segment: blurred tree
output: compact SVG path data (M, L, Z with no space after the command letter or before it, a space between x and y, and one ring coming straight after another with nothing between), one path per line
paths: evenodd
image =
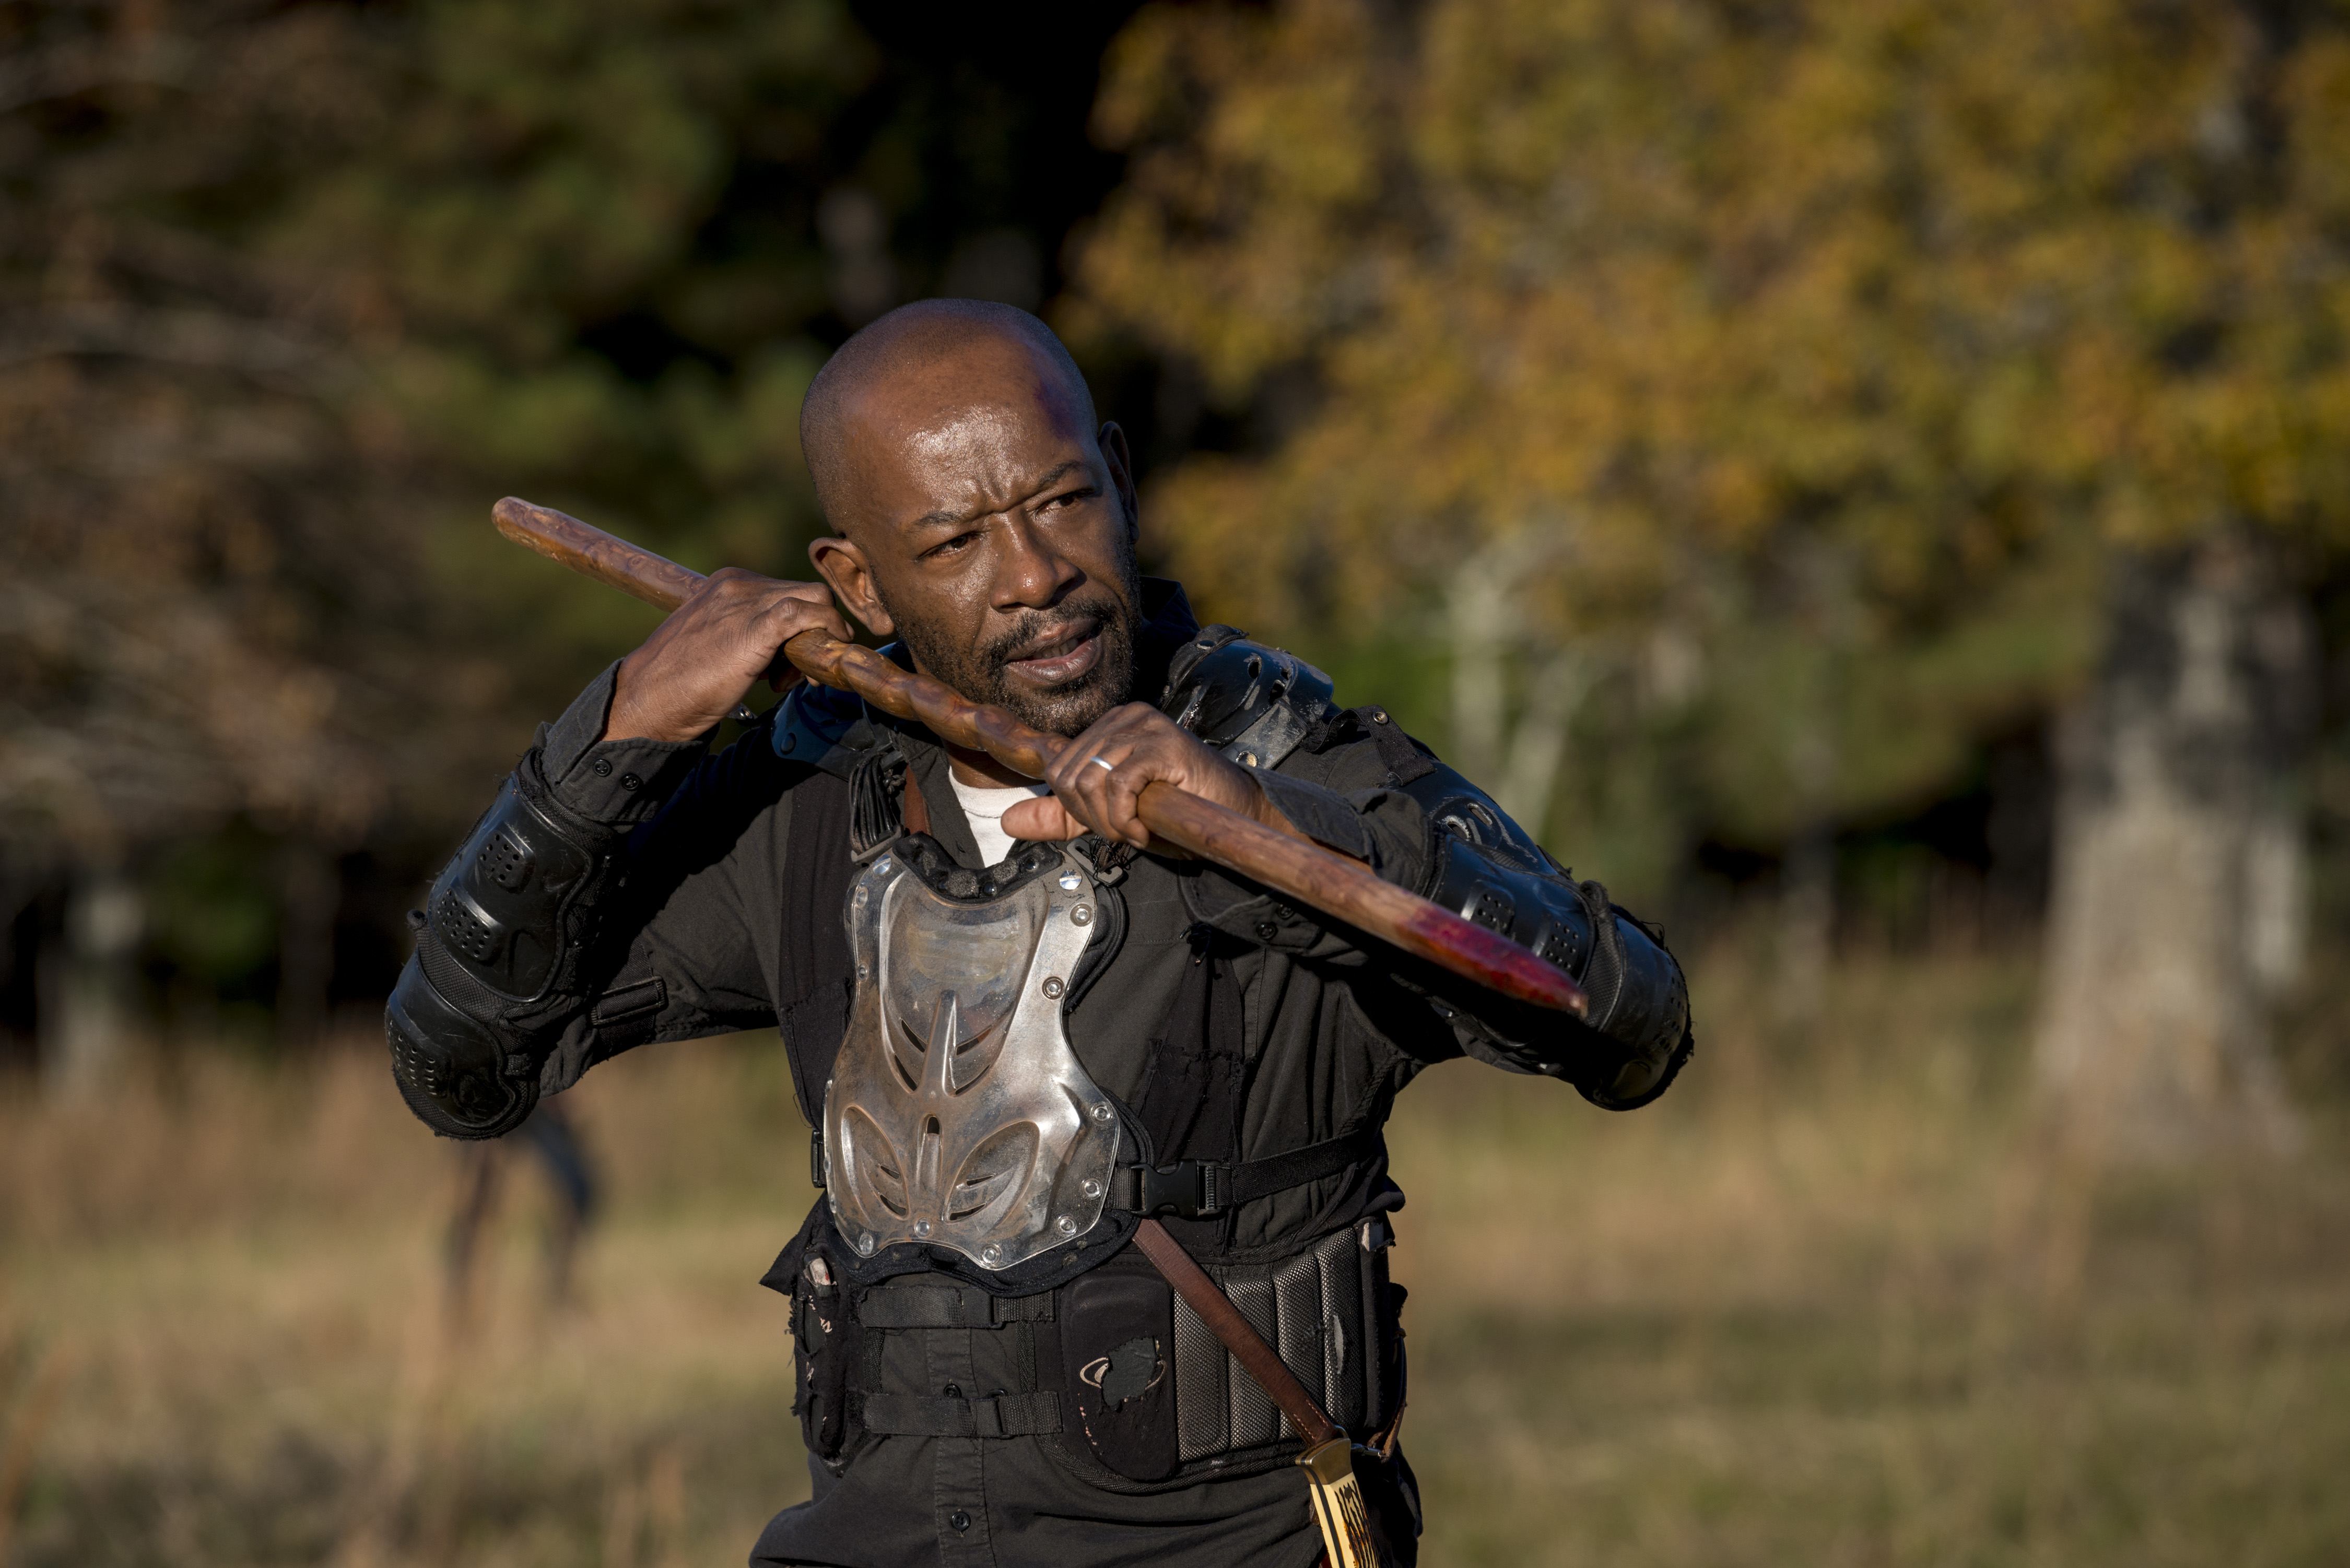
M1491 769L1503 711L1531 735L1524 777L1596 668L1638 692L1648 648L1698 641L1712 649L1694 815L1790 843L1787 958L1816 985L1832 824L1949 778L1972 734L2034 703L2074 698L2040 1061L2066 1127L2096 1147L2168 1154L2282 1126L2261 1039L2264 988L2291 970L2296 702L2311 652L2291 588L2300 553L2331 545L2345 522L2350 36L2338 6L2193 0L1831 0L1765 7L1713 0L1443 0L1408 9L1361 0L1284 0L1267 8L1152 6L1115 46L1096 123L1131 170L1082 260L1073 330L1129 333L1194 364L1210 396L1260 410L1258 451L1189 463L1155 501L1160 545L1223 614L1368 628L1440 594L1453 605L1454 745ZM1494 679L1494 648L1515 643L1515 691Z
M9 4L0 12L0 849L18 899L68 867L65 942L42 1013L59 1078L75 1085L99 1077L136 992L130 963L146 923L132 859L161 835L244 811L287 834L346 842L383 807L418 670L405 629L421 624L403 532L357 477L367 443L352 418L363 390L339 300L249 245L312 159L358 135L351 63L325 16L216 5L181 15L159 7Z
M1027 35L935 5L867 6L881 47L840 0L709 1L0 0L0 894L9 912L62 884L72 910L43 1029L64 1057L118 1035L141 940L210 974L176 908L183 859L158 846L254 824L276 898L271 955L281 1035L315 1032L331 983L338 856L364 843L406 857L438 853L538 719L651 624L642 609L503 545L484 526L488 502L513 491L575 507L691 561L798 573L817 519L795 446L798 397L829 345L879 307L944 287L1033 304L1057 286L1059 234L1099 197L1118 161L1080 142L1097 57L1125 7L1045 7Z
M586 0L556 6L496 0L428 0L380 18L362 9L342 13L348 50L366 66L365 133L292 194L260 243L275 257L331 285L359 324L373 410L415 469L404 503L438 524L426 535L445 612L468 629L474 682L502 687L505 671L526 671L515 701L539 713L568 694L581 667L628 645L650 622L636 607L549 574L484 528L482 508L498 492L531 493L592 513L696 561L789 570L817 522L795 444L797 402L825 350L809 330L834 304L814 218L833 157L827 133L878 62L835 0L800 0L751 8L707 0Z

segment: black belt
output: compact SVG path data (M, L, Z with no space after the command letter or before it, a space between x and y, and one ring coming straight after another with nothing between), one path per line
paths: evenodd
M1116 1168L1111 1174L1107 1208L1122 1212L1195 1218L1211 1217L1240 1204L1331 1176L1375 1156L1384 1148L1381 1129L1374 1124L1325 1142L1260 1160L1243 1162L1186 1160L1164 1167L1130 1166Z
M926 1285L898 1285L858 1292L853 1308L858 1322L868 1327L886 1329L994 1327L1012 1323L1053 1320L1055 1294L1049 1290L1025 1297L997 1298L976 1287Z
M858 1414L866 1430L876 1434L957 1438L999 1438L1058 1432L1062 1426L1057 1395L1050 1390L1024 1395L1001 1394L983 1398L946 1397L876 1394L863 1396Z

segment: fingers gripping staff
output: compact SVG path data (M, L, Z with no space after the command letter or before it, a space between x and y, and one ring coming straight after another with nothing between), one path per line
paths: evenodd
M1569 975L1514 942L1381 878L1371 869L1162 782L1152 782L1139 793L1135 812L1154 836L1519 1002L1583 1015L1587 1005L1584 992ZM950 742L979 750L1028 777L1051 776L1070 742L1022 723L1001 708L972 702L941 682L903 670L874 651L811 629L785 642L781 658L821 683L854 692L892 715L919 722ZM497 528L509 539L665 609L673 609L702 585L702 576L560 513L508 497L494 509ZM1087 759L1115 775L1115 764L1094 756Z

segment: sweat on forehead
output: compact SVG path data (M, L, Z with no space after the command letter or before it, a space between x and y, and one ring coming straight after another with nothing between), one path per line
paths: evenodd
M997 345L1021 348L1067 400L1078 429L1090 433L1096 419L1090 390L1066 348L1046 325L1026 310L986 301L934 298L899 307L858 331L829 358L815 379L801 410L801 443L822 508L837 525L845 514L835 503L845 493L851 411L875 393L886 393L902 386L910 394L936 380L940 372L972 350Z

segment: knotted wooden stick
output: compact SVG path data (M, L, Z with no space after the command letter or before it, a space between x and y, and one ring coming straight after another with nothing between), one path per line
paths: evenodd
M1152 783L1138 797L1137 815L1159 837L1472 981L1534 1005L1584 1014L1588 1001L1574 979L1518 944L1378 877L1369 867L1163 783ZM1042 777L1070 740L1027 726L1000 707L972 702L936 680L908 671L870 649L808 630L790 639L781 651L793 665L822 684L853 692L889 713L922 723L949 742L982 752L1028 777ZM673 610L704 581L701 575L561 513L508 497L493 509L496 526L507 538L665 610Z

